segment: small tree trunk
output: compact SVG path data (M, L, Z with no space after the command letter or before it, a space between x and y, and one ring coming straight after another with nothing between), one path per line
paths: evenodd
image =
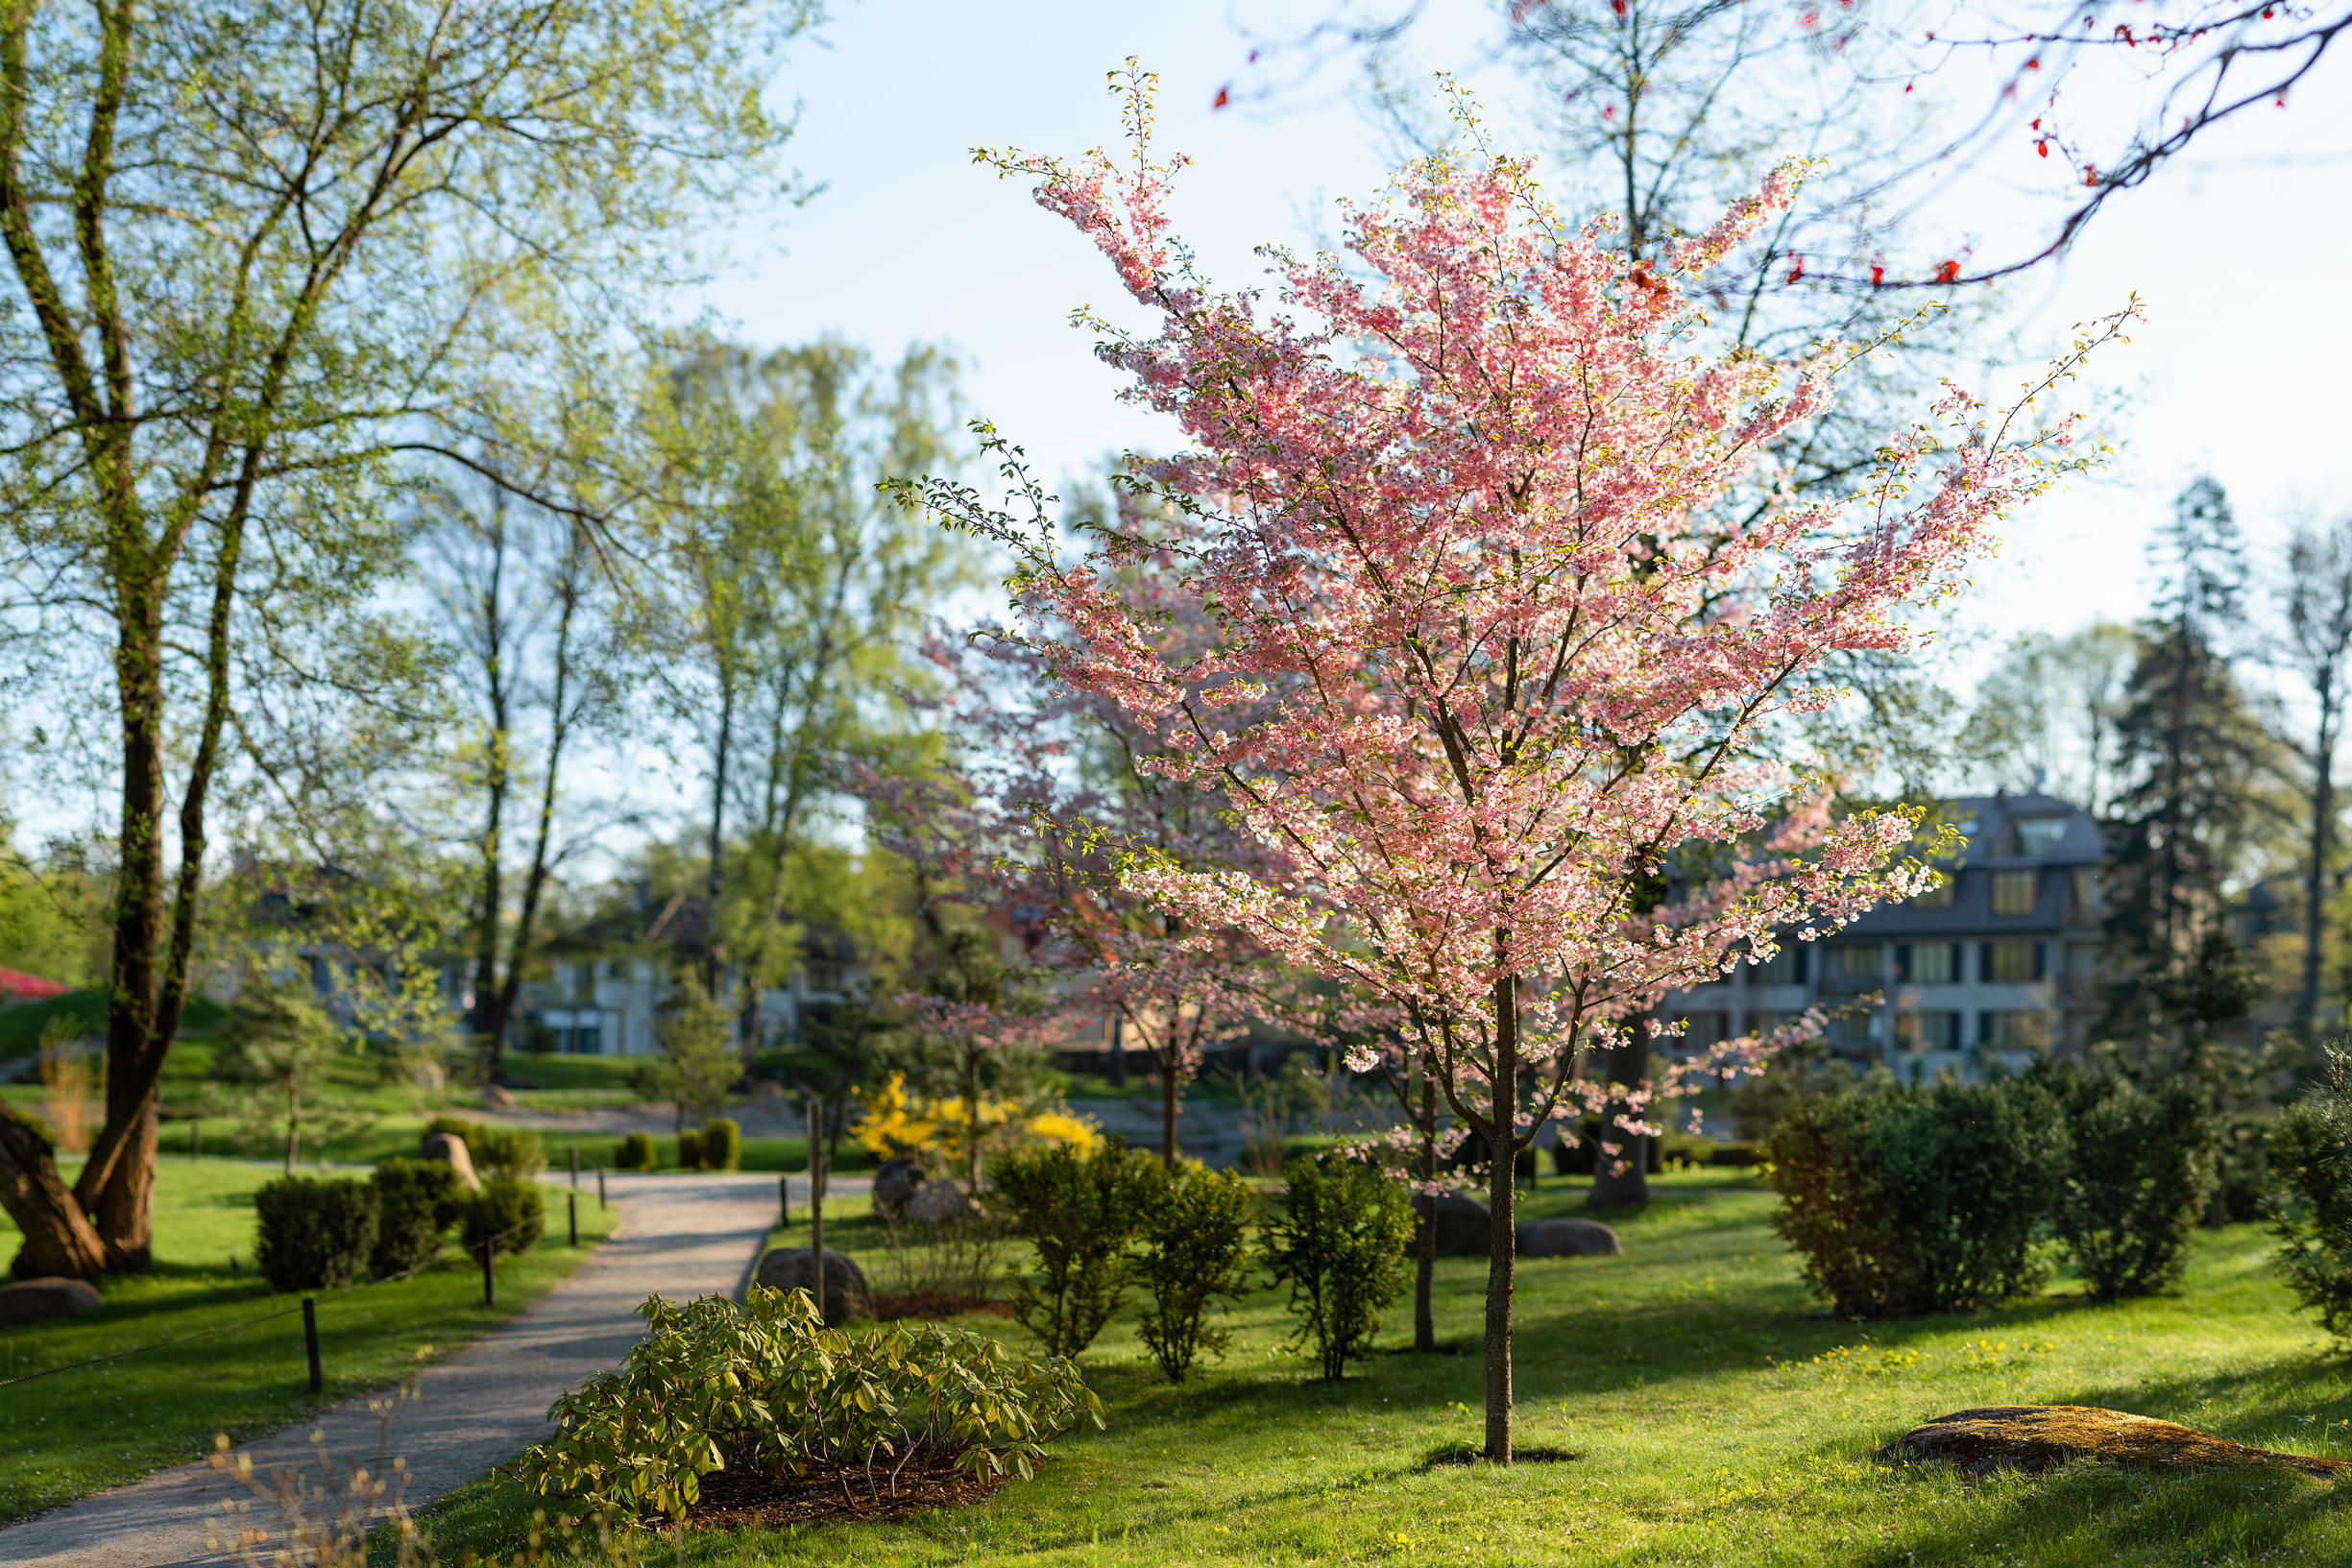
M1631 1108L1621 1097L1612 1094L1604 1110L1600 1136L1605 1141L1621 1142L1621 1152L1614 1162L1596 1146L1592 1182L1585 1207L1595 1210L1639 1206L1650 1200L1647 1183L1648 1137L1615 1130L1618 1120L1633 1120ZM1637 1086L1647 1073L1649 1047L1637 1024L1632 1038L1603 1053L1604 1071L1611 1086Z
M1417 1195L1418 1232L1416 1242L1415 1329L1415 1353L1426 1354L1436 1352L1433 1305L1436 1252L1435 1195L1425 1192ZM1419 1115L1420 1148L1418 1174L1423 1185L1434 1181L1436 1099L1434 1081L1417 1067L1416 1075L1420 1077Z
M1514 1153L1518 1080L1515 977L1507 975L1496 980L1494 1060L1491 1088L1493 1124L1488 1135L1490 1147L1490 1270L1485 1317L1485 1458L1503 1466L1512 1462L1514 1408L1512 1346L1512 1303L1515 1259Z
M1164 1165L1172 1170L1177 1162L1176 1133L1178 1111L1178 1088L1174 1061L1175 1049L1172 1042L1167 1054L1170 1059L1161 1063L1163 1155Z
M15 1272L24 1276L95 1277L106 1269L107 1256L102 1241L56 1170L52 1146L4 1105L0 1105L0 1205L23 1233L23 1246L16 1259Z

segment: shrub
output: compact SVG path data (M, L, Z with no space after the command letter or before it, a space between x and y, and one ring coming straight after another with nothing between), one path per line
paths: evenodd
M648 1134L641 1131L627 1133L618 1142L613 1157L614 1168L622 1170L653 1170L658 1163L658 1154L654 1139Z
M702 1168L704 1160L704 1138L700 1131L692 1129L683 1129L677 1135L678 1166L685 1170L697 1170Z
M259 1221L255 1262L275 1291L302 1291L340 1288L353 1281L367 1265L377 1229L376 1194L370 1184L353 1179L323 1180L305 1177L283 1177L261 1186L254 1195Z
M393 1158L378 1164L370 1179L378 1209L376 1237L369 1260L370 1271L379 1280L405 1274L423 1266L439 1255L449 1228L462 1215L464 1194L453 1167L442 1162Z
M511 1254L522 1254L537 1242L544 1231L544 1196L537 1182L499 1173L485 1179L480 1190L467 1196L463 1213L462 1240L468 1255L478 1258L485 1243Z
M439 1115L426 1124L425 1135L453 1134L464 1139L473 1167L484 1178L495 1172L521 1178L535 1175L546 1166L541 1135L533 1129L503 1126Z
M1772 1224L1806 1258L1806 1277L1842 1317L1886 1316L1975 1308L2036 1288L2048 1271L2032 1243L2067 1165L2064 1122L2050 1094L2033 1082L2007 1080L1912 1088L1882 1081L1864 1091L1808 1097L1793 1102L1773 1131L1766 1150L1782 1203Z
M702 1132L700 1168L715 1170L730 1170L739 1168L741 1152L741 1135L740 1125L732 1119L718 1118L708 1122Z
M1138 1270L1154 1303L1140 1326L1144 1341L1172 1382L1181 1382L1201 1349L1223 1358L1230 1337L1224 1330L1206 1326L1210 1305L1238 1297L1249 1288L1247 1231L1256 1204L1249 1185L1232 1171L1211 1171L1189 1162L1171 1171L1161 1166L1142 1211L1139 1238L1143 1245Z
M1132 1265L1125 1253L1151 1197L1154 1162L1116 1142L1105 1142L1084 1155L1066 1146L1016 1150L999 1157L993 1169L994 1193L1013 1233L1033 1242L1039 1272L1015 1279L1013 1293L1014 1316L1055 1356L1074 1356L1085 1349L1119 1307L1132 1280Z
M2326 1332L2339 1339L2352 1339L2352 1086L2346 1083L2344 1059L2332 1056L2328 1080L2280 1117L2270 1143L2267 1160L2278 1186L2269 1205L2269 1227L2283 1244L2273 1263L2304 1308L2316 1312Z
M1364 1359L1378 1326L1378 1315L1401 1291L1405 1280L1404 1256L1416 1231L1411 1200L1405 1189L1380 1170L1357 1161L1300 1158L1286 1166L1282 1214L1267 1223L1262 1242L1263 1256L1276 1280L1291 1285L1289 1310L1300 1319L1295 1342L1313 1343L1325 1379L1342 1380L1347 1361Z
M679 1308L655 1297L639 1309L649 1328L618 1370L598 1374L552 1408L557 1435L522 1455L517 1473L527 1489L583 1497L600 1508L682 1519L699 1496L700 1478L718 1469L778 1477L825 1470L861 1472L861 1490L896 1489L901 1472L951 1466L969 1475L1031 1474L1047 1441L1087 1415L1101 1425L1101 1404L1065 1359L1040 1364L1012 1355L994 1338L895 1322L859 1339L823 1328L806 1292L754 1287L746 1304L711 1296Z
M2213 1187L2213 1131L2203 1094L2195 1084L2174 1079L2153 1093L2142 1091L2113 1069L2087 1070L2045 1060L2028 1075L2051 1093L2065 1118L2071 1153L2064 1178L2055 1195L2053 1223L2097 1300L2154 1294L2176 1285L2186 1269L2190 1238Z

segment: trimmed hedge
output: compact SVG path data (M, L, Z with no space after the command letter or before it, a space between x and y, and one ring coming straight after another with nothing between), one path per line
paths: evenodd
M354 1281L368 1265L377 1231L377 1195L371 1184L353 1179L324 1180L295 1175L275 1180L255 1191L254 1200L258 1218L257 1265L274 1291L293 1292L338 1289Z

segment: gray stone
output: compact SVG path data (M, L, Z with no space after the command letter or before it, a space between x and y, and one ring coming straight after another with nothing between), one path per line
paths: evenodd
M103 1303L95 1288L84 1280L50 1276L0 1285L0 1323L12 1323L77 1315L98 1309Z
M481 1184L475 1173L468 1147L462 1136L450 1133L437 1133L424 1138L422 1147L422 1158L450 1164L462 1185L469 1190L478 1190Z
M494 1110L512 1111L518 1109L518 1103L510 1093L502 1086L496 1084L490 1084L485 1091L485 1103Z
M824 1252L824 1320L829 1327L842 1324L852 1318L871 1318L874 1312L869 1285L857 1264L829 1247ZM812 1291L817 1279L809 1247L770 1248L761 1257L754 1283L784 1291L800 1290Z
M976 1211L962 1182L950 1178L935 1178L924 1182L905 1206L906 1218L919 1225L935 1225L970 1218Z
M883 1162L872 1178L871 1194L875 1213L894 1221L905 1219L908 1203L925 1183L921 1162L912 1158L899 1157Z
M1438 1250L1442 1253L1485 1256L1490 1252L1491 1226L1491 1212L1486 1204L1457 1192L1438 1195L1435 1218Z
M1517 1255L1533 1258L1612 1255L1622 1253L1621 1242L1612 1227L1597 1221L1572 1218L1529 1222L1515 1228Z

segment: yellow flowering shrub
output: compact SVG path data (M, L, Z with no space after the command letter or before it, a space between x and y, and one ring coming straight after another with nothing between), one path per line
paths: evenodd
M857 1095L861 1116L854 1133L859 1143L879 1159L916 1157L953 1168L963 1164L976 1138L985 1153L1036 1145L1066 1146L1084 1153L1103 1142L1099 1125L1060 1105L1031 1115L1012 1101L982 1096L975 1108L963 1096L931 1099L909 1089L903 1073L894 1073L883 1086Z

